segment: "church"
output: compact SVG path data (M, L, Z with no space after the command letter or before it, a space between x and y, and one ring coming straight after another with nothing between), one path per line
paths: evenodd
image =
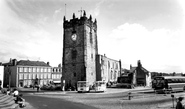
M64 15L63 22L63 32L64 30L63 38L63 42L62 73L62 86L65 86L65 88L71 87L77 85L77 81L87 81L90 83L89 84L93 85L95 81L103 81L108 82L110 81L115 82L117 81L117 77L120 76L121 72L121 60L114 60L98 54L98 50L97 31L97 23L96 18L93 22L91 14L89 18L86 17L86 13L87 12L83 11L83 15L80 16L80 18L76 18L75 14L73 14L72 19L68 20L67 21Z

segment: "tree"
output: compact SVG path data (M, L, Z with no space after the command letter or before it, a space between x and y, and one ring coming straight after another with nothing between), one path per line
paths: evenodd
M172 75L175 76L176 74L174 71Z

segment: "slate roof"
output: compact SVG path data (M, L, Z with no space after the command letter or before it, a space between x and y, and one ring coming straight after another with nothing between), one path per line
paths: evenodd
M33 61L25 60L21 60L17 62L17 65L28 66L40 66L51 67L51 66L42 61Z
M130 70L131 73L135 71L137 67L132 67Z
M139 67L133 67L130 69L130 73L134 73L134 71ZM139 68L142 69L144 72L145 73L148 75L149 71L147 70L143 67Z

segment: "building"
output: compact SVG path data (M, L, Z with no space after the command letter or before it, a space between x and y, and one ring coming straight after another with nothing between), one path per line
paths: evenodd
M123 77L128 77L128 80L132 82L130 83L136 86L150 86L151 82L151 73L143 67L140 61L141 60L139 60L136 67L132 67L132 65L130 65L130 70L126 72L121 75Z
M5 66L4 69L4 86L19 87L29 87L31 85L40 84L42 87L42 85L50 83L51 80L52 82L52 78L51 76L52 72L52 68L49 64L49 62L46 63L41 61L36 61L22 60L18 61L15 59L11 60L10 58L10 62L3 64Z
M62 70L62 68L60 64L59 63L58 67L52 67L52 75L51 73L52 77L52 82L55 84L61 84Z
M3 86L4 78L4 66L1 65L1 62L0 64L0 88L4 87Z
M120 77L121 71L121 60L117 61L119 60L116 60L108 58L104 55L97 55L97 59L96 63L97 62L96 66L97 70L96 68L97 75L96 73L97 77L97 81L105 81L106 83L109 82L117 82L117 78Z
M95 18L95 21L92 21L92 17L91 14L89 18L86 17L86 15L85 10L80 18L76 18L74 13L72 19L68 21L64 15L63 30L64 28L63 43L63 52L62 75L62 79L64 84L66 88L77 85L77 81L87 81L91 84L93 84L96 80L96 55L98 54L97 41L97 23Z

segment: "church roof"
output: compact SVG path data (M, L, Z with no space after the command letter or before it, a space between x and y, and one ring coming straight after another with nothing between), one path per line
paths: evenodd
M28 66L42 66L49 67L51 66L42 61L33 61L25 60L21 60L17 62L17 65Z

